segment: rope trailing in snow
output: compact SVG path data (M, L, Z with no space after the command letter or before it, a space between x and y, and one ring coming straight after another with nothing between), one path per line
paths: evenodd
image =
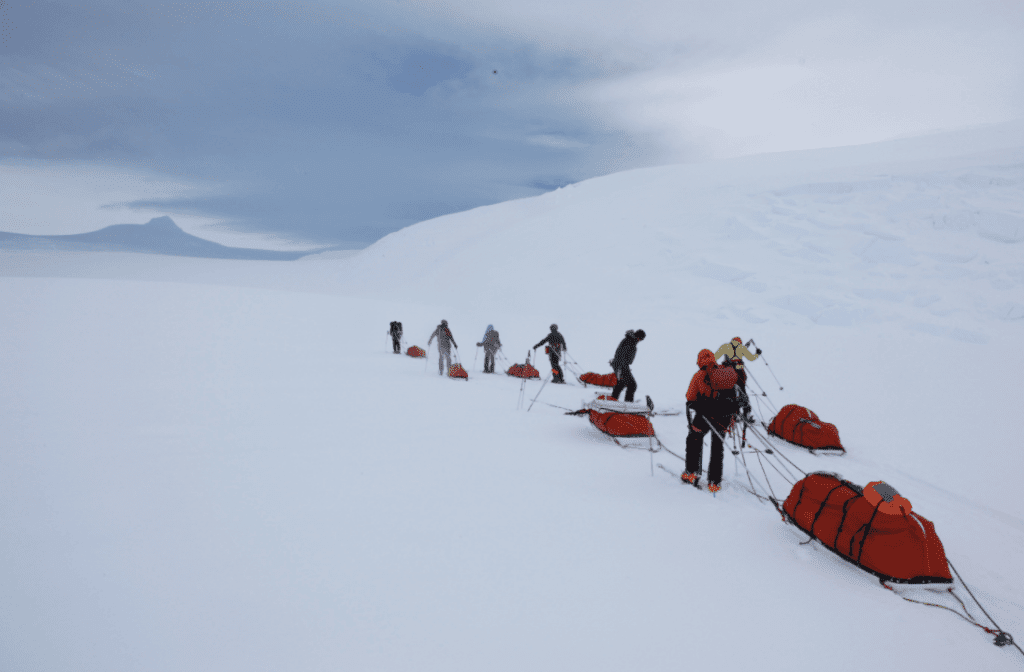
M990 628L979 622L970 612L965 603L954 591L955 586L947 588L945 592L958 602L963 612L942 604L914 599L901 594L895 589L884 581L880 581L881 585L906 601L917 604L939 608L950 612L967 622L994 636L994 645L1001 647L1011 645L1024 655L1024 651L1014 640L1011 634L1003 630L988 613L963 579L951 561L947 559L947 563L953 571L960 583L977 606L988 619L994 627Z
M546 384L551 378L551 376L547 376L549 377L545 378L536 396L535 396L527 410L528 413L532 408L532 407L539 397L544 388Z

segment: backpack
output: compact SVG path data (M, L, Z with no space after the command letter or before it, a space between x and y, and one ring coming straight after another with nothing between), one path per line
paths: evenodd
M707 381L712 390L721 391L732 390L737 383L738 377L736 370L729 366L720 366L716 368L710 369L707 373Z

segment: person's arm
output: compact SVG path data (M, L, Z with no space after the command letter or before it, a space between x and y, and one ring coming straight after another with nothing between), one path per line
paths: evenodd
M428 340L428 346L429 346L434 338L437 334L437 330L435 330L431 335L429 339Z
M729 356L728 350L731 346L731 342L721 345L714 354L714 356L716 361L724 356Z
M533 347L534 351L535 350L549 340L550 336L547 336L535 345Z
M760 349L756 349L756 354L751 353L744 345L739 345L736 350L737 354L742 356L751 361L755 361L759 357L761 353Z

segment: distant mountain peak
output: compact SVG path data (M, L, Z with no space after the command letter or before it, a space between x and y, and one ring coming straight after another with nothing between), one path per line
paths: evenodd
M138 225L154 230L183 232L169 216L161 216L153 218L148 222L142 225Z
M29 249L60 249L84 251L110 251L228 259L269 260L295 260L314 251L280 251L230 247L194 236L184 231L167 215L153 218L144 224L115 224L87 233L67 235L44 235L38 236L0 232L0 248Z

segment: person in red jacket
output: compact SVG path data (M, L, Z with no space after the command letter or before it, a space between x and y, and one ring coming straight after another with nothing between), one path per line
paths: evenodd
M713 493L720 490L724 456L723 435L730 425L737 409L733 392L728 390L714 390L711 384L711 373L718 368L714 354L708 348L698 352L697 363L699 369L692 378L687 391L687 415L690 423L686 444L686 469L682 475L683 481L699 487L703 453L703 438L708 431L712 431L711 452L708 473L708 489Z

